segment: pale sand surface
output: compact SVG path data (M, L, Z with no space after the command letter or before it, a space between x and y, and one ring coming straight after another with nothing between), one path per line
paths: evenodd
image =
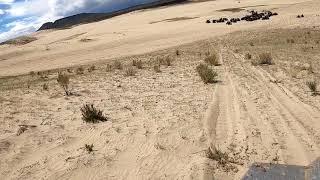
M214 179L240 179L253 162L276 163L298 165L307 165L320 156L320 96L313 96L306 85L307 81L319 79L320 38L319 21L320 4L316 1L219 1L179 5L135 12L108 20L96 23L78 26L71 29L37 33L38 40L22 46L0 47L0 62L1 76L14 75L84 64L85 72L82 76L75 73L77 67L70 67L71 87L76 96L66 97L56 80L58 70L46 72L42 74L0 78L0 179ZM207 18L236 15L246 13L217 12L216 10L234 7L256 6L257 5L269 5L254 9L271 9L281 14L268 21L236 24L230 27L223 24L209 25L204 23ZM221 65L212 68L219 74L218 78L219 82L214 84L203 84L195 69L203 60L207 52L217 52ZM87 103L93 103L111 119L107 122L91 124L82 122L80 108ZM126 68L131 66L133 60L142 60L145 68L137 70L137 75L130 77L125 76L125 70L106 71L108 64L113 64L114 58L123 63ZM215 146L227 153L234 160L223 165L207 157L205 152L209 146ZM254 61L262 52L271 52L274 61L273 65L254 66L251 59L244 58L246 53L251 53ZM153 68L158 57L170 56L173 61L171 66L161 65L161 73L156 73ZM162 21L176 17L199 17L178 21ZM94 144L93 153L85 152L84 144ZM29 125L26 131L17 135L19 125ZM94 62L97 69L92 72L86 71ZM303 13L307 17L299 20L295 16ZM48 91L42 89L42 84L48 84ZM84 38L89 38L93 41L80 42ZM181 55L177 56L175 52L178 48ZM293 39L295 43L288 43L288 39Z
M295 0L267 1L268 0L243 1L239 2L230 0L218 0L205 2L178 5L134 12L107 20L100 22L78 26L71 29L45 32L41 32L35 35L39 40L24 46L15 47L0 47L0 76L14 75L34 71L45 70L70 66L77 64L84 64L99 61L105 61L111 58L120 57L149 52L216 36L240 30L248 29L281 27L312 26L314 22L319 22L320 17L315 15L319 10L319 4L317 0L311 1ZM281 16L273 17L272 21L248 23L241 23L232 26L228 26L221 24L212 26L204 23L206 19L223 16L238 16L247 12L231 13L233 12L218 12L217 10L236 7L243 7L251 10L253 5L255 9L275 9ZM177 17L199 17L194 19L170 22L149 23ZM295 16L302 13L311 16L298 23ZM93 40L89 42L78 42L85 37Z

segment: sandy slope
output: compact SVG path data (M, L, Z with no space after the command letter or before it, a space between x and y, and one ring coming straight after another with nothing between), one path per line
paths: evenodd
M39 40L25 46L18 47L14 48L10 47L0 47L0 76L27 73L31 71L36 71L69 66L81 63L81 64L99 61L104 61L111 58L144 53L194 41L244 29L259 28L281 27L302 26L312 26L312 23L318 21L320 17L315 16L319 9L318 1L289 0L273 1L262 0L248 1L219 0L199 3L186 4L134 12L107 20L101 22L78 26L74 28L60 31L41 32L35 35ZM234 7L242 7L245 9L274 9L282 15L277 17L270 21L266 22L242 23L230 27L223 24L212 26L204 23L207 18L226 16L237 16L246 12L233 13L228 11L220 12L219 10ZM296 24L295 17L297 13L311 14L305 21ZM195 18L186 20L169 22L162 20L182 17ZM80 42L80 40L86 38L93 40L89 42ZM159 21L158 23L151 23Z
M51 71L36 75L0 78L0 179L213 179L240 179L253 162L279 163L299 165L307 165L320 155L320 96L312 96L305 84L306 81L320 78L319 68L320 47L319 18L316 13L320 6L316 0L302 3L290 1L243 1L239 3L232 1L214 1L161 8L136 12L98 23L79 26L72 29L38 33L39 40L21 47L1 47L1 58L0 63L1 75L11 75L97 61L97 71L87 72L91 65L85 66L85 74L81 75L75 73L77 67L70 68L68 73L71 77L71 87L76 96L65 97L56 81L57 71ZM234 25L230 27L223 25L212 26L202 23L206 18L232 12L217 12L213 10L229 7L267 4L278 3L269 7L256 7L265 9L274 8L281 14L270 21ZM195 70L196 66L202 62L208 51L217 51L222 65L212 68L219 73L218 83L207 85L202 83ZM82 122L80 107L87 103L93 103L109 117L110 121L93 125ZM107 71L107 63L113 64L112 58L147 52L197 40L202 38L206 40L141 55L117 59L125 65L125 69ZM234 159L223 166L216 161L206 157L205 151L209 146L216 146ZM252 54L254 61L262 52L271 52L275 63L269 66L253 66L250 60L245 58L246 53ZM132 60L142 60L145 67L132 77L124 76L126 67L131 67ZM168 55L174 60L172 66L161 65L162 73L156 73L153 68L158 57L164 57ZM175 17L179 16L200 17L182 21L149 23ZM84 148L84 144L94 144L94 153L87 153ZM18 133L19 125L30 125L25 132ZM304 13L307 17L303 19L295 19L296 13ZM93 38L88 42L80 42L81 38ZM243 29L248 30L220 36L224 34ZM48 84L49 90L43 90L43 84ZM174 53L178 49L182 53L178 56ZM114 25L107 29L102 29L110 24ZM288 43L288 39L293 39L295 43Z

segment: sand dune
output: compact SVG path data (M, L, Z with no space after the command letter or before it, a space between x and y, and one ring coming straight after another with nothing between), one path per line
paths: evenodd
M227 1L217 0L138 11L100 22L78 26L63 30L39 32L33 35L39 40L20 46L4 45L0 46L0 99L0 179L241 179L252 163L258 162L297 165L307 165L320 156L320 100L316 93L312 93L305 83L319 80L320 21L318 1L269 1L263 0ZM243 22L229 26L222 24L205 24L207 18L228 17L236 17L247 13L250 9L275 11L280 14L267 21ZM204 84L196 71L197 64L203 63L208 53L216 53L221 65L211 67L218 73L217 82L213 84ZM94 104L110 120L94 124L83 122L80 109L84 104ZM57 82L57 75L60 70L70 76L70 88L73 96L65 96L63 90ZM228 156L227 162L208 156L208 147L216 147ZM257 64L260 55L267 52L271 54L273 63L266 65ZM131 65L135 61L141 61L143 65L141 69ZM85 144L94 146L92 152L86 151ZM122 62L123 69L116 69L115 62ZM304 20L296 18L297 14L305 14ZM133 76L128 76L128 69L135 72ZM236 11L229 8L240 8L246 10ZM84 73L79 73L79 67L84 69ZM156 67L160 67L160 71L156 72Z
M250 29L280 27L313 26L314 23L320 19L314 14L318 13L318 1L313 1L303 2L302 0L298 1L242 1L239 3L236 1L224 1L220 0L197 3L178 5L155 9L138 11L100 22L78 26L71 29L54 31L41 32L34 35L40 39L25 46L14 47L1 47L0 60L0 76L15 75L35 71L66 67L78 64L86 64L94 62L108 61L108 59L133 55L141 54L199 40L213 37L240 30ZM246 12L235 13L216 11L233 7L241 7L245 9L276 9L281 15L268 22L246 23L241 23L231 27L222 24L214 26L211 26L204 23L207 18L225 16L237 16ZM181 21L154 23L156 21L160 21L180 17L198 17L198 18ZM295 18L296 14L305 13L310 15L306 21L297 23ZM7 57L6 55L18 51L29 51L28 55L24 55L19 57ZM85 38L93 40L85 43L80 41Z

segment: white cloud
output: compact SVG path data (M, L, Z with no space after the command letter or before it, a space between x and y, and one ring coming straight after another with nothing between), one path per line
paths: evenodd
M44 23L49 21L53 21L59 18L83 12L104 12L127 6L135 5L140 3L156 1L157 0L71 0L27 0L16 2L13 0L0 0L0 4L7 4L11 7L5 10L0 10L0 15L5 14L16 19L18 18L22 18L21 20L12 22L5 26L10 29L6 32L0 32L0 42L8 39L29 33L37 29Z
M14 0L0 0L0 4L10 4L14 2Z

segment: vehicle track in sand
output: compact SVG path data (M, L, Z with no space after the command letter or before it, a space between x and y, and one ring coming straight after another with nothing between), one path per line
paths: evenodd
M279 163L297 165L307 165L316 159L320 154L319 148L320 142L320 129L315 122L319 121L320 114L319 110L303 102L282 84L278 82L260 66L254 66L241 55L230 50L232 48L226 47L222 47L220 51L222 66L215 68L220 75L221 83L217 84L215 101L217 109L213 114L217 114L209 119L207 125L216 126L207 129L214 129L214 133L208 132L213 145L224 150L235 148L239 155L238 161L243 163L243 168L237 175L241 177L240 173L254 162ZM212 107L209 111L213 111Z

